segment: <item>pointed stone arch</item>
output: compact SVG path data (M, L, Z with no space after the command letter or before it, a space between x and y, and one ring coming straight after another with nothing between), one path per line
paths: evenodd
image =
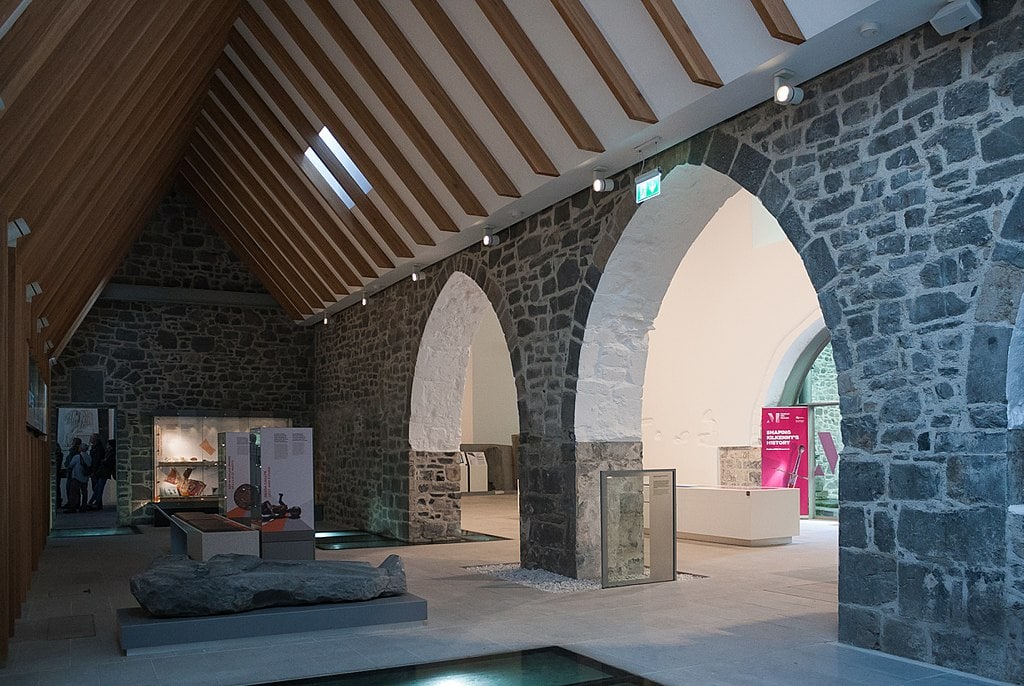
M415 362L410 394L408 429L409 451L409 537L414 541L455 539L461 535L460 487L456 456L460 449L464 392L470 351L474 336L485 316L496 313L488 296L477 282L464 272L455 270L451 273L440 290L423 327Z

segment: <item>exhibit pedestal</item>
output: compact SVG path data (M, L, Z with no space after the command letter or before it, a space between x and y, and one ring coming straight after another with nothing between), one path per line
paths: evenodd
M408 622L424 622L427 618L427 603L425 599L407 593L402 595L357 602L289 607L278 607L235 614L197 617L155 618L139 607L117 609L120 645L126 656L172 646L230 639L247 638Z
M196 513L181 513L171 517L171 552L175 554L187 554L190 559L205 561L218 554L236 554L260 556L260 532L216 514Z
M769 489L677 486L677 537L685 539L748 546L769 546L790 543L800 532L800 491L794 488Z

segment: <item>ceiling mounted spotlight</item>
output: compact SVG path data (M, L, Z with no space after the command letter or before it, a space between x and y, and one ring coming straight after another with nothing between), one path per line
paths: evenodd
M368 294L364 291L361 298L361 305L365 307L368 303Z
M423 275L419 268L414 268L410 275L411 280L414 282L420 281L423 279Z
M615 187L615 183L613 179L604 177L604 174L608 171L602 167L598 167L593 170L593 178L592 189L596 192L605 192L613 190Z
M494 234L492 229L489 227L485 227L484 234L482 239L482 243L484 246L491 247L498 245L500 242L500 237Z
M773 82L774 86L774 101L778 104L786 105L789 104L796 105L803 101L804 97L804 91L792 83L793 73L785 69L775 73Z
M37 282L32 282L26 286L26 302L31 302L34 297L40 295L43 291L41 285Z

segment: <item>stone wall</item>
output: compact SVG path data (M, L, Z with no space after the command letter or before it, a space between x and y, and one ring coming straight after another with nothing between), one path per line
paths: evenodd
M833 341L843 419L840 530L840 639L845 642L997 677L1022 681L1019 657L1019 607L1007 592L1020 576L1008 576L1008 498L1023 503L1017 482L1007 480L1006 351L1024 281L1024 203L1019 176L1024 169L1024 12L1018 0L983 2L984 20L967 31L941 38L926 26L803 85L807 99L795 108L766 103L648 160L671 175L691 166L720 172L759 197L783 228L805 263ZM520 466L522 563L582 575L592 549L581 479L602 438L577 446L575 420L581 351L596 291L635 209L631 196L634 168L616 177L618 191L602 195L584 191L511 227L501 245L489 251L477 246L428 268L426 283L402 283L375 297L370 307L345 310L317 337L318 425L330 439L320 450L320 469L332 474L329 506L382 527L402 528L409 519L389 490L409 477L407 411L420 333L441 286L455 270L469 274L495 307L510 347L519 401L522 442ZM644 339L649 322L623 318L618 333ZM614 467L623 468L631 455L614 453ZM622 370L636 369L635 360L623 359Z
M461 501L459 467L456 459L457 453L437 453L411 450L409 458L409 541L434 541L457 540L461 537Z
M267 293L260 282L230 250L195 207L188 194L174 186L157 208L129 253L112 278L113 283L124 284L253 293Z
M235 416L278 416L292 418L297 426L310 425L313 396L311 375L312 333L294 325L280 309L101 300L94 305L53 369L51 407L72 403L69 384L72 370L94 370L103 374L103 405L116 407L118 475L131 475L118 480L118 517L121 524L151 521L145 506L153 497L153 416L161 414L205 414ZM148 285L173 285L236 286L253 290L253 282L237 259L182 195L172 191L143 232L116 278Z

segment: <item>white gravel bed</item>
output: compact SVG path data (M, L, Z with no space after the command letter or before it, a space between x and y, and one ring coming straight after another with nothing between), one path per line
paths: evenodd
M468 571L490 575L497 578L551 593L571 593L598 590L602 587L598 581L573 579L545 570L532 570L522 569L520 565L515 563L483 565L464 567Z

